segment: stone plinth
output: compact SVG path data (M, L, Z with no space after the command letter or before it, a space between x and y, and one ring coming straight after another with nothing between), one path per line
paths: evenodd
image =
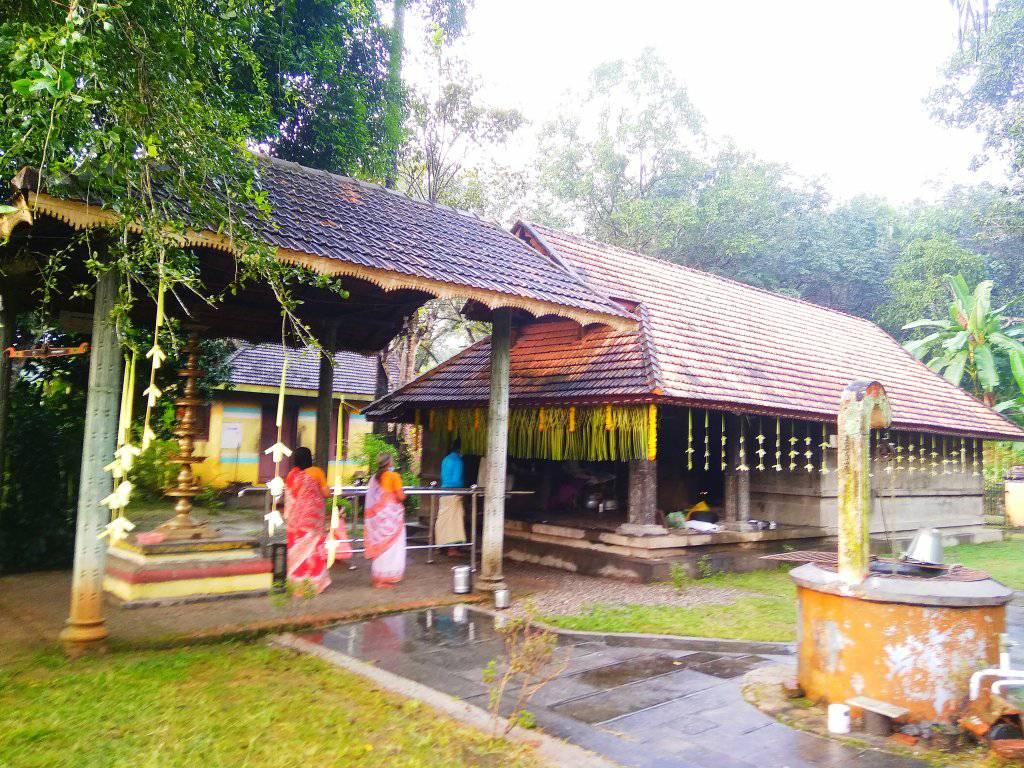
M104 590L120 599L128 607L264 594L270 590L272 577L271 560L262 556L259 541L249 538L220 538L209 540L167 540L157 543L139 544L134 536L109 547Z

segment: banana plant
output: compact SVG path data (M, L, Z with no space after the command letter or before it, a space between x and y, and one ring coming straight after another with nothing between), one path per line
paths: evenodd
M955 385L962 386L991 407L1006 411L1024 403L1024 327L1011 324L1003 315L1006 306L995 308L991 307L992 280L981 281L972 292L963 277L946 275L946 280L952 295L948 319L923 319L905 325L903 330L933 329L927 336L907 342L903 347ZM1009 399L996 405L997 392L1006 388L1000 377L1000 360L1005 360L1009 368L1013 393Z

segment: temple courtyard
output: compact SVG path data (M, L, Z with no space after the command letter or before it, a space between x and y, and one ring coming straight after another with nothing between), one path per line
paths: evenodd
M231 718L239 733L217 746L217 758L227 760L226 748L267 765L292 765L289 759L266 747L266 741L301 739L305 749L328 765L416 765L543 765L545 761L527 746L494 741L470 726L441 723L413 689L384 690L342 667L358 661L486 710L488 690L481 677L489 660L503 658L502 642L486 603L456 606L463 599L451 593L450 559L441 556L431 565L417 552L403 584L390 591L369 588L365 561L335 564L332 587L316 598L282 601L253 597L129 609L108 607L112 653L65 667L56 646L65 615L69 574L61 571L0 578L0 710L4 711L0 753L19 757L16 765L127 765L140 748L158 746L165 758L184 766L209 738L209 717ZM636 585L518 564L505 572L516 598L510 616L529 606L536 614L577 632L561 629L556 658L565 665L528 705L541 731L613 763L626 766L736 767L867 766L902 768L928 765L918 759L823 739L782 725L745 702L741 690L747 672L793 661L790 642L673 637L681 628L657 624L657 613L753 615L778 603L793 604L785 571L719 575L675 584ZM1009 543L949 548L949 560L998 564ZM1016 663L1024 662L1024 600L1007 607ZM282 637L323 657L320 661L267 645L267 638ZM97 690L96 704L63 718L64 707L88 690ZM384 733L367 726L382 709L395 713ZM705 634L726 634L720 625L683 624ZM111 709L123 712L129 701L138 701L140 713L109 716ZM733 635L753 637L743 623L732 622ZM202 675L204 694L198 697L192 676ZM158 734L142 722L165 722ZM1011 584L1022 575L1008 571L1002 577ZM188 694L188 708L176 699Z

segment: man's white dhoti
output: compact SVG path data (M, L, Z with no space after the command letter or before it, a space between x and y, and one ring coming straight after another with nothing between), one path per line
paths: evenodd
M435 524L435 544L448 544L461 543L466 541L463 500L461 496L440 496L438 514Z

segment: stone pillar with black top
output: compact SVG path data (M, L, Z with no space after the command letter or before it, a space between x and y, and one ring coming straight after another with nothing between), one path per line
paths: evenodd
M658 492L656 460L635 460L628 463L629 480L628 497L628 515L627 522L617 528L617 532L628 535L657 535L666 534L666 529L657 521L657 504Z
M727 460L724 482L724 523L742 523L750 519L750 470L741 468L743 464L740 454L740 437L744 432L740 429L739 422L744 416L729 416L727 420L727 435L728 439ZM745 456L748 461L751 456Z

